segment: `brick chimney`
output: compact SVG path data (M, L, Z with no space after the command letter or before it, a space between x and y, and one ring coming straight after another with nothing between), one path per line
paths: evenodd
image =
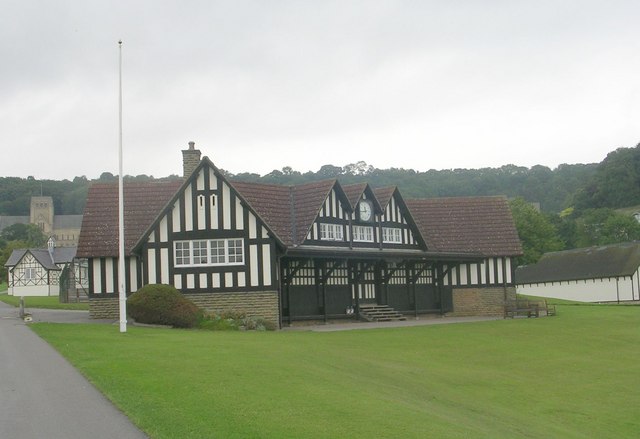
M196 149L195 148L195 142L191 141L192 142L188 142L189 148L186 150L182 150L183 158L183 178L188 178L193 172L200 163L201 155L201 151Z

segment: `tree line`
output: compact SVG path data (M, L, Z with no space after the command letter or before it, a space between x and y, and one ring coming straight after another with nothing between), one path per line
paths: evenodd
M535 262L543 252L640 239L640 230L629 214L620 213L617 209L640 206L640 144L632 148L620 148L610 153L601 163L585 164L563 164L554 169L538 165L530 168L506 164L498 168L432 170L420 171L400 168L378 169L362 161L342 166L328 164L321 166L317 172L299 172L287 166L264 175L249 173L235 174L222 170L230 180L283 184L297 184L325 179L336 178L343 184L366 182L373 187L398 186L404 197L409 198L504 195L510 198L517 226L525 248L523 263ZM82 214L89 186L94 182L117 182L117 176L105 171L98 179L90 180L83 176L61 181L10 177L0 178L0 215L29 215L30 196L44 195L53 197L56 214ZM152 175L125 176L126 181L149 181L156 180ZM162 179L176 179L181 177L173 175Z

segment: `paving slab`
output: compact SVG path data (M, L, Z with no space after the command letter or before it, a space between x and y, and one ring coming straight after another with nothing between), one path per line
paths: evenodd
M55 350L29 329L28 325L20 318L18 309L0 302L0 438L46 439L78 439L147 438L142 432ZM63 317L79 323L89 318L86 311L39 310L31 310L35 321L64 321Z

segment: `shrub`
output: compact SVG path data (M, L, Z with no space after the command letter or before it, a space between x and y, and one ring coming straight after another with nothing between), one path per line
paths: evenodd
M127 300L127 312L132 318L141 323L170 325L174 327L189 328L196 326L202 314L201 310L193 303L172 286L161 284L148 284L143 287L133 294Z
M276 330L276 324L261 317L247 316L245 312L230 310L232 311L226 311L220 314L204 314L198 325L199 329L214 330L255 330L259 331L270 330Z

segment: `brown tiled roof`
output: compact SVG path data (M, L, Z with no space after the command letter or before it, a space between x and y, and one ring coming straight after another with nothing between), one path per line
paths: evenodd
M292 242L291 225L291 196L290 187L281 185L231 181L229 183L250 205L259 216L277 236L276 238L287 245Z
M323 203L328 196L333 186L340 187L336 180L326 180L294 186L292 188L293 199L294 231L294 240L293 244L299 244L303 242L315 219L319 213Z
M517 284L521 284L590 279L595 279L611 277L633 276L640 265L640 242L629 242L604 246L583 248L547 253L535 264L518 267L515 273L515 280Z
M522 249L506 197L470 197L405 200L417 225L430 251L455 252L475 252L487 256L516 256L522 254Z
M393 194L397 188L396 186L389 187L379 188L374 189L374 193L379 203L383 210L384 210L390 201Z
M85 207L77 251L77 257L118 256L118 183L101 183L92 185L89 190ZM125 253L129 254L142 234L156 218L164 207L183 184L182 180L171 181L137 182L124 182L124 211Z
M349 201L351 208L353 209L367 187L367 183L357 183L355 184L347 185L343 185L342 188Z

